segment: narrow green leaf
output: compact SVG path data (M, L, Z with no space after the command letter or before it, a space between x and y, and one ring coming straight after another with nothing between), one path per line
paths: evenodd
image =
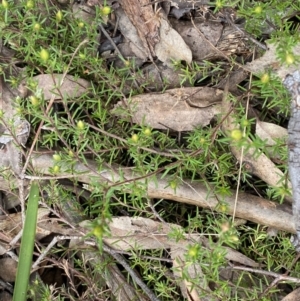
M29 280L30 273L32 262L32 258L35 238L37 217L39 196L39 188L37 182L33 182L31 185L27 208L24 228L21 243L20 253L17 274L15 286L14 290L13 301L23 301L27 300L27 291Z

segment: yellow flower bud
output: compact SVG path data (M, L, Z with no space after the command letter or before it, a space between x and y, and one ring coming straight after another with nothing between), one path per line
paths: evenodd
M176 189L177 187L178 186L176 181L172 180L169 184L172 189Z
M239 241L239 237L235 235L232 235L228 237L228 240L233 243L235 243Z
M58 154L54 154L53 157L54 161L58 162L61 161L61 156Z
M33 8L34 6L34 1L32 0L28 0L26 4L26 8L29 9Z
M192 258L194 258L198 256L199 254L199 246L195 245L191 247L188 249L188 255Z
M103 235L103 229L99 226L95 226L93 229L92 233L94 233L92 234L98 238L101 238Z
M61 21L63 17L62 11L60 9L56 14L56 18L57 22L61 22Z
M41 29L41 25L39 23L35 23L33 27L34 31L39 31Z
M79 130L83 130L85 127L85 126L84 122L80 120L80 121L77 122L77 127Z
M107 6L104 6L101 10L101 14L105 16L109 15L111 12L111 7Z
M234 129L236 130L232 130L230 135L233 140L238 141L242 139L243 135L242 131L238 129Z
M226 204L222 203L222 204L218 206L219 211L225 213L228 211L228 206Z
M48 61L49 57L49 52L45 49L41 49L40 53L40 57L43 62L46 63Z
M223 0L217 0L215 4L218 9L221 9L224 5L222 1Z
M261 5L259 5L254 8L254 13L257 14L261 14L263 9Z
M133 142L137 142L139 139L138 135L137 134L133 134L131 138Z
M29 97L30 101L33 106L38 106L40 103L39 99L35 96L33 95Z
M270 80L270 77L268 73L264 73L261 77L261 81L263 84L267 84Z
M290 65L294 63L295 62L295 58L293 54L289 53L287 53L285 57L285 63L288 65Z
M147 136L151 136L151 129L150 128L146 128L144 131L144 134Z
M2 0L2 7L5 9L7 9L9 6L8 2L6 0Z
M80 60L81 59L85 59L86 57L87 56L83 53L79 53Z
M56 164L53 168L53 173L55 173L55 174L59 172L60 171L60 167L57 165Z

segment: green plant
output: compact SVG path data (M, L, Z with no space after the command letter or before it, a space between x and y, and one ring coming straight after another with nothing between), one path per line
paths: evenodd
M178 283L183 279L194 287L203 289L203 295L210 293L208 284L215 286L214 295L223 300L239 300L241 293L245 300L257 300L262 296L256 291L250 289L249 282L258 287L268 287L272 278L255 276L246 270L237 275L230 287L222 277L221 272L226 262L226 248L230 246L263 265L269 270L290 269L297 277L300 265L290 266L294 253L284 232L274 239L268 237L266 228L250 224L237 226L227 214L230 210L225 198L232 195L237 187L246 192L254 191L259 195L279 202L290 195L286 177L286 142L282 139L270 146L253 131L254 119L248 118L246 108L238 97L229 96L235 110L234 121L235 128L228 133L222 129L222 115L217 119L214 124L182 134L182 140L166 131L153 130L147 124L137 125L131 122L132 112L121 108L122 116L117 118L110 112L116 102L128 95L137 95L148 82L137 88L134 81L139 72L133 69L134 63L125 60L122 69L114 68L96 53L97 29L78 18L64 6L54 6L42 0L15 3L3 0L0 9L0 22L3 45L16 52L14 58L9 61L1 61L1 72L7 84L16 89L23 80L29 92L25 97L15 99L18 114L30 121L32 132L28 145L34 145L35 150L52 155L52 164L49 174L54 178L49 182L45 182L43 202L51 207L62 206L72 200L84 218L92 220L87 238L97 238L97 256L103 252L103 236L109 236L108 222L125 211L129 216L154 218L156 212L164 222L180 226L169 231L168 238L175 242L185 240L187 235L200 234L208 239L206 247L196 241L190 244L184 256L186 265L182 270L178 261L180 276L175 280L170 274L170 265L175 265L168 250L140 250L138 245L134 246L131 253L127 254L131 267L139 272L146 284L163 300L182 300ZM257 38L264 32L266 19L273 23L275 30L270 33L271 42L278 42L278 57L282 63L292 64L299 59L292 51L299 39L295 30L274 13L274 11L300 10L299 4L294 1L228 1L218 0L215 5L216 11L226 7L237 7L237 15L246 19L246 31ZM248 86L253 96L252 100L261 120L271 121L280 125L285 124L288 116L290 99L280 80L275 77L270 70L256 76ZM156 200L153 207L147 193L147 183L158 179L166 179L166 189L178 190L181 185L189 186L190 182L207 185L207 197L211 194L218 194L219 206L209 209L202 209L191 205L168 202L164 199ZM232 156L231 146L246 151L252 150L256 159L263 153L278 155L279 167L282 171L281 186L271 187L253 175L245 165ZM208 79L215 85L223 79L228 68L227 63L205 61L184 66L178 62L173 63L181 75L182 83L201 84ZM46 99L35 79L36 74L48 74L51 81L57 73L87 80L91 84L81 96L68 98L60 94L60 83L53 84L51 93L59 95L57 99ZM93 299L93 284L108 299L109 295L97 280L98 274L105 274L111 261L107 259L93 269L89 268L83 256L72 250L75 258L75 268L89 297ZM79 162L88 167L100 177L82 188L82 183L75 180L72 188L59 182L62 174L83 175L75 169ZM105 5L95 16L93 25L103 22L103 17L111 12ZM117 172L116 180L100 180L102 173L115 168ZM188 267L200 266L204 274L193 278L188 273ZM129 167L133 175L132 179L126 178L120 165ZM58 301L66 293L63 288L57 288ZM268 291L263 299L270 300L276 289ZM52 294L47 286L43 291L46 299ZM20 62L23 67L21 72L12 72ZM58 262L58 250L50 251ZM134 281L127 274L129 284ZM0 118L7 113L1 111ZM29 165L28 172L34 172Z
M18 267L17 274L14 291L13 300L24 301L22 300L27 300L27 292L29 281L30 272L31 270L33 253L35 237L36 230L37 216L39 197L39 188L37 183L33 182L31 185L30 192L28 200L28 204L22 237Z

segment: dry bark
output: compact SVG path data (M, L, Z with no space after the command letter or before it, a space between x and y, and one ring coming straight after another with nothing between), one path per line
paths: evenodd
M157 22L157 17L152 8L150 1L146 0L122 0L121 5L127 15L136 29L145 49L149 51L148 56L150 57L155 56L154 46L159 42L159 22Z
M288 75L284 83L292 94L293 98L291 102L291 114L288 127L289 139L288 137L289 159L289 171L290 179L292 184L293 198L293 215L296 231L297 232L293 243L298 251L300 251L300 179L299 175L300 171L300 110L300 71L295 71L292 75Z
M97 168L97 164L93 161L87 161L87 165L79 163L75 165L73 171L77 174L76 178L80 181L88 184L94 181L105 181L112 184L120 182L124 182L124 189L126 192L126 181L135 181L145 185L147 197L159 199L167 199L175 201L194 205L205 208L209 208L215 211L220 199L228 204L227 214L233 214L235 203L234 190L231 195L224 198L215 194L211 191L209 191L206 185L202 183L192 182L188 180L183 181L175 190L169 187L169 178L158 174L153 178L144 178L134 172L130 169L117 166L100 172L96 172ZM236 209L236 216L259 224L269 226L276 229L294 233L296 232L291 213L288 205L283 206L265 199L248 194L240 192L238 197L238 201ZM53 160L50 154L32 157L32 165L37 173L41 173L45 175L49 175L49 168L53 166ZM67 172L61 172L59 176L64 176L67 178L75 176Z

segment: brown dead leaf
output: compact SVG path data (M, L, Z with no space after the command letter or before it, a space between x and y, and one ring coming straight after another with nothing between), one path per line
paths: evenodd
M192 22L172 19L171 23L173 27L180 35L185 42L191 49L194 60L199 61L206 59L214 59L235 53L240 53L245 52L246 46L240 32L229 26L224 26L220 23L205 21L206 22L196 21Z
M210 243L208 239L197 234L191 235L186 235L185 239L177 242L169 238L169 232L175 229L184 232L184 230L179 226L175 224L158 222L147 218L137 217L114 217L109 224L110 232L110 237L105 237L105 242L121 250L129 250L134 248L145 249L160 249L162 248L169 249L186 251L189 245L196 242L203 245L207 248L213 248L214 246ZM258 267L259 264L239 252L229 247L224 247L226 250L226 259L237 262L241 264L253 267ZM88 223L85 221L80 224L83 228Z
M161 16L160 23L160 41L155 46L155 53L160 61L165 62L168 66L172 66L172 60L179 61L183 60L190 64L192 60L192 53L190 49L185 42L179 33L171 27L169 22L162 17Z
M296 289L287 295L282 299L280 300L283 301L296 301L300 300L300 288L298 288Z
M274 145L275 143L274 139L279 138L287 138L288 134L287 129L284 128L278 125L272 123L264 122L257 120L256 125L256 134L261 138L259 139L265 140L267 141L267 145Z
M84 21L86 23L91 25L94 19L96 14L94 10L83 2L79 3L78 2L74 2L72 5L72 9L73 17L80 20L80 21Z
M0 87L1 92L0 101L0 109L3 113L2 121L0 125L0 170L4 170L13 171L14 174L19 175L21 172L21 152L20 147L25 144L28 138L30 129L30 124L25 120L20 118L16 112L15 103L17 92L13 93L14 90L1 78Z
M154 48L155 44L159 41L159 33L158 29L159 27L159 22L157 19L158 16L154 13L152 6L149 0L122 0L121 5L128 18L129 18L134 27L136 28L137 34L141 41L144 49L145 49L148 57L155 56Z
M173 89L181 86L188 87L194 86L187 80L183 82L180 74L182 74L180 70L174 70L174 68L170 68L162 63L158 63L155 67L153 64L143 67L143 74L136 73L136 81L140 83L147 82L148 84L147 88L153 92L161 91L164 89Z
M6 216L1 216L0 219L0 231L4 231L6 236L10 238L11 239L13 239L15 235L17 235L20 230L21 232L22 226L22 217L21 212L13 214L10 214ZM38 223L48 217L50 210L45 208L39 208L37 217L38 219ZM40 239L50 234L50 232L38 226L36 231L36 239Z
M119 21L119 27L122 34L125 38L129 41L131 50L135 55L136 56L144 61L146 61L148 56L149 55L147 50L144 46L141 39L139 37L136 29L128 17L124 12L124 11L121 7L115 10L115 12Z
M206 87L189 87L183 88L166 90L164 93L153 93L143 94L132 97L129 103L129 107L133 114L132 118L134 123L147 125L153 128L162 129L170 129L176 131L189 131L194 129L195 127L208 125L214 116L220 112L220 107L213 105L221 102L223 91L218 89ZM119 102L113 111L116 114L122 115L121 114L123 103Z
M209 57L216 56L216 50L212 47L217 45L217 43L221 37L222 33L223 27L220 23L215 23L209 22L208 24L201 22L195 22L196 29L190 21L177 20L173 19L171 22L175 30L179 33L186 43L190 48L192 52L194 60L199 61ZM203 33L203 37L199 33L199 29Z
M165 225L160 222L156 222L150 219L142 218L138 217L134 218L126 217L116 217L118 218L113 218L109 226L111 234L111 237L105 238L105 241L110 244L117 248L124 250L128 250L135 246L141 249L156 249L169 248L171 243L167 236L170 231L171 227L174 229L176 228L180 229L180 226L173 224L167 224Z
M288 66L285 64L280 65L279 62L276 52L277 45L275 44L269 44L267 45L269 49L265 52L263 56L246 65L245 68L246 69L251 72L258 74L263 72L268 69L272 69L281 79L285 78L287 74L292 74L294 71L299 70L300 65L299 63L291 64L292 65ZM293 51L296 55L300 55L300 43L298 43L293 49Z
M33 80L37 82L38 88L42 90L45 100L50 100L53 93L55 95L55 99L70 98L74 98L79 97L86 92L86 90L90 87L90 83L84 79L78 78L73 77L75 76L68 75L65 77L62 85L60 85L63 74L41 74L34 77L33 76Z

